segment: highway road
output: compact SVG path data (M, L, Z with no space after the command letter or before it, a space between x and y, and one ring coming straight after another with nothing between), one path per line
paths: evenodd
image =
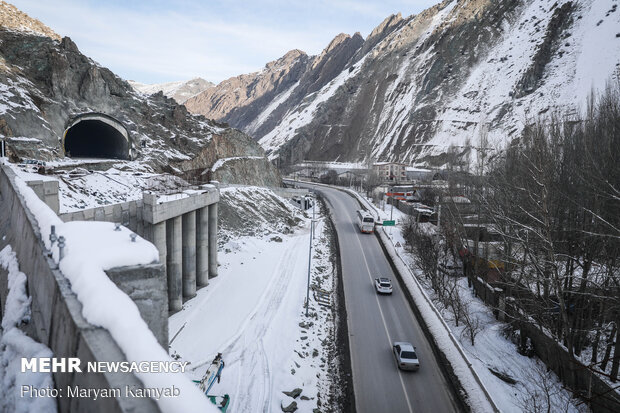
M324 196L333 213L334 222L339 239L343 281L348 320L351 359L356 408L359 413L378 413L382 412L399 413L412 412L419 413L426 412L439 413L460 411L460 406L451 389L451 385L445 377L419 324L375 236L361 233L357 226L355 213L359 206L357 201L344 192L324 187L315 186L316 190ZM400 371L397 367L391 349L393 341L410 341L416 348L420 362L420 369L416 372ZM393 295L378 296L374 288L374 279L380 276L392 278Z

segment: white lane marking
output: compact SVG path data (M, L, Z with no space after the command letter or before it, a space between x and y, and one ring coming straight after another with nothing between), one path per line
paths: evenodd
M360 251L364 261L371 284L374 283L368 263L363 252L363 248L359 237L359 233L357 233L357 229L353 223L349 219L349 224L353 227L356 239L360 247ZM384 315L378 298L375 293L375 298L380 314L384 328L389 343L390 349L392 346L392 340L389 333ZM413 413L411 405L405 385L402 377L402 373L398 368L398 373L401 384L406 400L408 407L409 412Z
M360 234L357 227L351 221L355 218L346 213L345 214L346 220L353 228L361 248ZM375 296L384 325L384 328L390 342L390 348L392 344L381 307L377 296ZM407 392L406 391L402 377L402 373L399 369L399 376L410 412L413 413ZM349 210L343 205L347 202L343 202L336 194L335 203L339 203L340 209L347 211ZM415 325L418 323L411 308L407 305L409 316ZM364 261L368 271L371 282L373 282L369 267L362 249L362 256L364 257ZM446 383L446 379L443 374L439 374L442 382ZM347 324L350 332L351 331L350 326L349 316L347 313ZM353 369L353 358L351 354L352 371ZM450 394L449 401L454 402L452 397ZM328 201L335 209L335 205L329 200ZM324 192L330 191L328 189ZM354 197L350 196L348 197L352 198ZM344 283L343 288L344 290Z

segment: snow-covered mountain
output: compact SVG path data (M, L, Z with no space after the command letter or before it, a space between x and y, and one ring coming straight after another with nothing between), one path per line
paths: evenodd
M124 125L130 138L131 157L143 169L155 172L170 172L189 176L207 174L209 179L246 184L279 186L280 178L274 166L268 161L262 148L244 133L188 112L186 108L161 94L145 95L137 92L125 81L81 53L75 43L68 37L62 38L42 24L3 1L0 5L0 137L5 141L9 158L14 161L29 158L51 161L60 160L62 153L63 137L70 121L77 115L95 112L113 117ZM216 169L212 169L219 159L228 160ZM127 169L135 166L125 163Z
M280 83L275 81L267 98L248 102L241 99L238 105L223 112L217 112L218 101L202 107L187 104L190 109L229 123L258 139L273 159L279 157L282 165L305 159L351 161L361 161L368 157L384 161L393 160L440 165L445 161L444 154L449 146L463 147L468 142L475 146L482 129L488 134L490 145L502 145L519 136L525 124L542 114L583 110L591 90L600 90L620 72L620 13L617 0L445 0L426 11L404 19L399 15L390 16L365 39L340 35L319 56L309 57L304 71ZM219 84L222 98L238 93ZM259 79L265 71L246 76Z
M199 77L184 81L180 81L156 84L146 84L130 80L127 82L137 91L149 95L161 92L166 96L175 100L180 104L184 103L188 99L195 95L200 93L209 88L213 87L214 84Z
M194 113L200 113L211 119L220 119L225 118L233 123L243 125L243 119L256 117L264 106L277 95L292 86L306 70L309 62L308 56L304 52L297 50L292 50L278 60L268 63L262 71L239 76L225 80L216 86L196 95L185 102L185 106ZM238 120L235 114L238 108L240 115Z

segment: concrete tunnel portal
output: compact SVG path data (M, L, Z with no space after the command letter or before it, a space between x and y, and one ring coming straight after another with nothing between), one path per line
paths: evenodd
M110 116L100 113L86 113L77 116L68 122L62 141L62 146L65 156L77 158L92 158L113 159L130 160L132 147L130 138L127 130L121 122Z

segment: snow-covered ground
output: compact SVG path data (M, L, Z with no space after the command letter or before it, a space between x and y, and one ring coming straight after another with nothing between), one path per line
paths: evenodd
M0 267L7 272L8 284L8 292L2 314L2 322L0 330L0 411L5 412L25 413L30 412L53 413L57 411L55 398L51 397L17 398L23 385L29 385L35 388L48 388L53 387L52 373L33 372L21 373L21 358L52 357L52 351L46 346L33 340L20 329L21 325L29 322L31 301L26 289L27 279L25 274L19 270L19 266L16 255L12 250L11 246L7 245L0 252Z
M430 282L418 268L415 255L408 251L401 230L407 215L389 205L379 207L366 201L371 206L380 219L390 219L391 214L397 226L379 229L386 232L393 248L406 264L411 272L422 286L462 347L476 372L501 412L511 412L536 411L544 405L543 399L549 394L551 405L551 411L574 412L586 411L585 406L579 400L571 398L571 392L563 387L556 375L548 370L539 359L519 355L515 344L504 335L505 323L496 320L491 310L480 300L474 296L465 278L459 278L457 284L464 304L469 307L470 313L479 320L482 328L475 338L475 345L471 345L462 323L457 327L451 311L443 306L431 287ZM494 375L491 370L514 379L516 383L510 384ZM421 224L431 231L435 228L432 224Z
M309 217L289 211L302 222L291 230L276 224L275 220L259 222L256 218L252 222L261 229L251 229L252 235L228 236L219 254L219 275L215 278L169 320L170 351L173 356L191 362L190 377L197 380L201 379L215 355L222 352L225 365L220 382L215 384L210 393L214 395L230 394L231 399L230 412L280 411L281 406L287 407L294 401L301 412L311 412L318 407L323 411L333 410L332 395L336 362L333 352L335 339L333 307L318 304L317 299L333 304L333 270L329 238L323 213L318 207L312 254L312 283L317 289L310 291L309 317L305 316L310 221ZM251 203L254 211L281 208L260 188L227 188L223 194L230 204L234 198L240 203ZM301 395L295 399L283 393L292 391L297 388L302 390ZM325 295L319 294L318 289L324 290Z
M151 190L160 191L176 190L189 184L178 177L168 174L156 174L143 171L132 162L127 162L118 164L128 170L122 170L112 167L105 171L90 170L84 168L84 164L72 159L61 162L47 163L55 172L46 176L36 173L31 165L24 165L7 163L19 177L25 181L48 180L59 181L59 191L60 213L64 213L106 205L140 199L142 198L142 192Z

